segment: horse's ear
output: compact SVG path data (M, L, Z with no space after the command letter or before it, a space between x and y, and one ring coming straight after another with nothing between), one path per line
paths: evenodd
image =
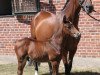
M79 2L79 4L83 4L84 0L78 0Z
M63 23L68 23L68 18L66 18L65 14L63 18Z

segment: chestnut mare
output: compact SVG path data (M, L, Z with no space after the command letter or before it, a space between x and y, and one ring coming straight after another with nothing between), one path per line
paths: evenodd
M37 16L41 16L40 18L42 19L39 19L37 18L36 23L38 24L36 30L40 29L39 34L38 31L37 30L38 35L36 36L40 37L39 39L30 38L26 38L16 41L15 48L15 52L17 56L18 62L18 75L22 75L23 74L23 70L26 63L28 57L29 58L37 62L50 62L52 66L52 75L58 75L58 69L61 58L61 49L62 39L65 34L68 35L72 36L76 38L79 33L79 31L68 21L67 21L66 17L62 17L63 20L65 24L60 23L60 19L57 18L59 17L49 12L43 11L39 12L36 16L37 17ZM44 35L42 37L46 35L47 35L47 37L41 40L41 33L42 34ZM44 17L41 17L43 16L44 14ZM42 32L41 30L42 28Z
M60 15L61 16L57 18L59 18L61 23L65 23L61 20L63 20L62 17L64 17L65 14L65 17L69 19L69 20L75 27L76 28L79 30L78 26L79 16L79 15L81 8L87 13L89 14L90 13L93 11L93 7L92 2L91 0L69 0L68 3L67 2L63 9L58 16ZM76 39L69 35L69 36L67 35L63 36L62 48L61 52L62 56L62 58L65 68L65 73L66 75L70 75L70 73L72 66L73 58L77 50L77 46L80 40L81 35L80 34L76 35L79 37ZM39 23L41 23L41 19L42 20L48 19L49 14L46 12L44 13L43 11L42 15L39 14L33 18L31 25L31 34L32 38L36 38L36 39L41 41L45 41L51 37L52 36L48 36L49 32L48 33L48 28L44 29L43 30L44 26L48 27L48 22L46 22L43 26ZM53 21L53 20L54 19L50 20Z

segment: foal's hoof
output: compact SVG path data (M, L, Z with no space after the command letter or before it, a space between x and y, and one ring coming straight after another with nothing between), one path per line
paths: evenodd
M66 75L72 75L68 72L66 73L64 74Z

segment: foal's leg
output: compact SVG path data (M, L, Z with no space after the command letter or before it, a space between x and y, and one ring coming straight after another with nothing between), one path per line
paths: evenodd
M58 75L59 65L60 61L51 61L52 67L52 75Z
M65 55L66 59L64 57L63 61L65 59L64 63L65 69L65 75L70 75L70 74L72 67L73 58L76 52L77 48L74 49L70 51L69 52L69 56L67 60L67 55L66 57Z
M68 60L67 59L68 51L66 50L67 51L63 51L62 54L62 58L65 70L65 75L68 75Z
M52 75L52 65L49 61L48 63L49 67L50 75Z
M35 75L38 75L38 64L40 63L33 61L34 63L35 71ZM52 75L52 66L50 62L48 62L49 67L50 75Z
M69 52L68 65L67 64L68 70L67 68L67 73L70 75L70 72L72 68L73 58L76 52L77 48L75 49L74 49L70 51Z
M26 59L24 59L20 58L19 60L18 58L18 69L17 73L18 75L22 75L23 74L23 70L26 64Z

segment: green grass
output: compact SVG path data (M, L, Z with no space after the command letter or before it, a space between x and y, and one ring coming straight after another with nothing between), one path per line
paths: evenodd
M17 65L13 64L2 64L4 65L0 65L0 75L17 75ZM25 74L23 75L32 75L34 72L33 68L34 70L33 66L30 67L26 66L24 70L24 72Z
M0 75L17 75L17 64L3 64L1 65L0 66ZM73 70L72 68L72 75L100 75L100 68L95 70L90 68L84 69L80 68L82 69L78 68L74 68ZM41 64L39 68L39 75L49 75L49 73L48 64ZM24 70L24 74L22 75L34 75L34 67L32 66L28 66L26 65ZM63 67L60 66L60 75L64 75L64 71Z

